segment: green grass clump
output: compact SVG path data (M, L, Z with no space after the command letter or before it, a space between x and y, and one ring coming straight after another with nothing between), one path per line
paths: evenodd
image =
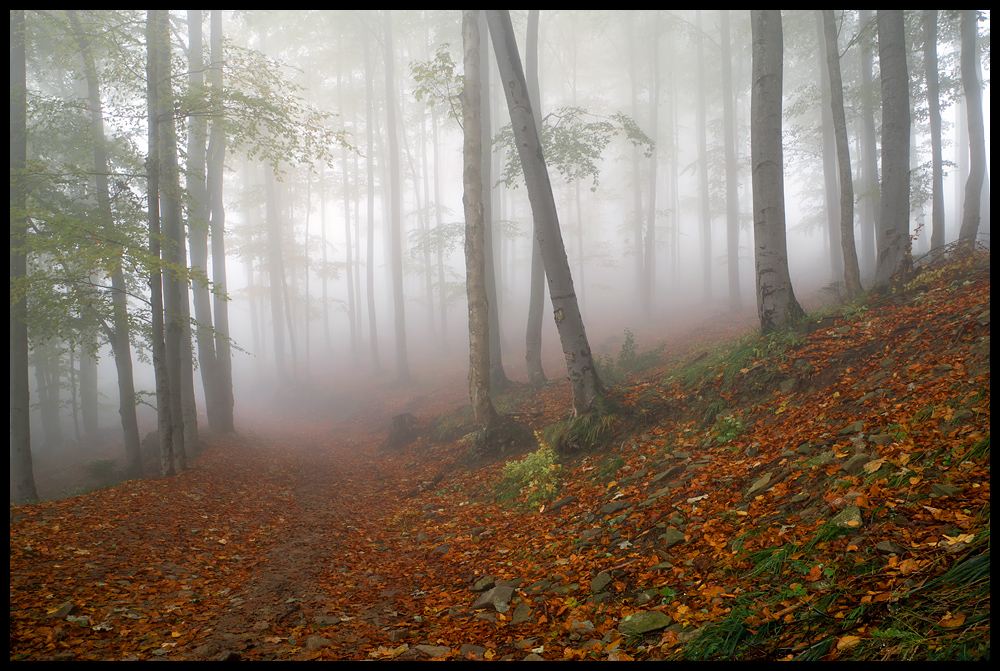
M519 460L509 462L503 467L496 489L501 502L508 503L522 497L525 505L530 508L537 509L556 495L560 488L561 471L555 452L549 444L536 432L539 445L538 449Z

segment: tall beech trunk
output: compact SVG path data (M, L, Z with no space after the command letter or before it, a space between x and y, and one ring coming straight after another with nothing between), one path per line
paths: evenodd
M853 182L843 99L843 88L836 28L833 10L821 10L827 61L826 66L829 74L831 97L831 107L838 165L840 192L839 214L840 244L843 255L843 266L845 283L848 297L853 298L862 290L854 236L854 199Z
M783 329L804 314L795 298L788 270L784 198L782 134L783 35L780 10L751 10L752 47L751 132L751 161L753 192L755 254L758 310L762 333Z
M136 411L126 284L121 264L122 250L111 273L113 315L111 328L106 332L112 345L118 376L119 400L119 410L122 421L126 461L126 472L129 477L138 477L142 475L139 432ZM94 146L93 153L97 202L102 224L109 240L116 240L110 194L109 170L103 121L103 111L96 65L86 36L74 10L68 14L76 42L81 52L88 86L88 100L91 110L91 139Z
M526 363L529 382L535 390L541 389L547 381L541 361L543 315L544 311L545 277L544 265L541 258L541 252L536 236L532 234L532 248L530 273L529 303L526 332ZM530 99L536 102L532 112L537 133L541 135L541 102L538 72L538 46L539 10L529 10L528 19L526 49L526 80Z
M906 60L903 10L878 10L877 15L878 37L882 95L882 186L877 238L878 254L876 263L875 288L880 291L888 288L893 281L906 274L911 266L909 230L909 154L910 126L909 85Z
M486 283L486 233L483 196L484 186L482 171L483 164L480 43L479 10L464 10L462 26L464 51L465 78L461 101L462 107L464 139L463 200L466 221L465 246L470 353L469 386L475 422L482 429L489 427L497 418L491 399L489 308Z
M565 357L574 399L574 409L577 415L602 411L604 388L597 374L576 296L545 161L533 114L509 13L498 10L487 10L487 18L524 174L535 225L535 234L540 246L554 311L554 317Z

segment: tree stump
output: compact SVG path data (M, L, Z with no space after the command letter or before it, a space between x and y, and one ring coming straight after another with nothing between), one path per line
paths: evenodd
M388 437L379 448L377 452L378 456L382 456L391 452L397 450L414 441L417 437L417 433L414 427L417 421L415 416L409 413L405 413L394 416L391 421Z

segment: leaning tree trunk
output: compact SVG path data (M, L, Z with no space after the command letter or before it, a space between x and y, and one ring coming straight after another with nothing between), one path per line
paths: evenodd
M603 401L604 389L597 374L576 296L542 148L536 129L523 71L508 11L487 10L488 23L507 101L535 224L535 234L540 246L554 311L555 321L567 364L568 375L573 391L575 411L578 415L600 410Z

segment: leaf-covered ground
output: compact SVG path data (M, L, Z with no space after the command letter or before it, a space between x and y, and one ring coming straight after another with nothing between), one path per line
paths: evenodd
M611 393L619 411L584 434L601 444L555 464L538 457L522 480L501 477L505 459L471 461L464 374L459 368L404 390L343 378L281 393L268 408L278 418L266 426L246 419L241 436L214 440L189 470L174 478L133 481L71 498L10 509L10 659L601 659L953 659L989 657L990 403L989 258L925 273L895 296L826 314L785 337L732 339L743 326L713 322L647 356L625 348L606 368L655 359L656 365L624 379ZM553 383L537 395L519 387L496 401L502 410L544 438L543 428L566 418L571 399L566 383ZM421 437L400 451L377 457L392 414L414 413Z

